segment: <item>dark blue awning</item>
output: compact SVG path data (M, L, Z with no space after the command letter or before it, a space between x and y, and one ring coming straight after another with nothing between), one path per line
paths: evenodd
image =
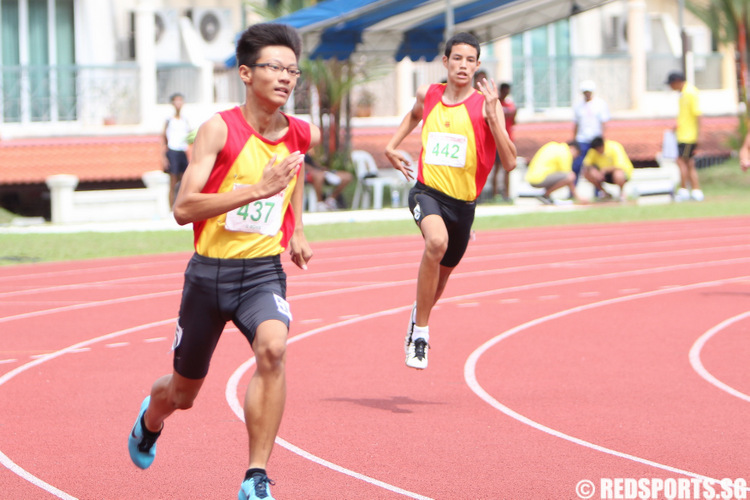
M375 54L392 57L398 60L408 57L413 60L432 60L440 54L446 33L470 31L477 35L482 43L517 33L569 17L574 14L607 3L612 0L327 0L275 20L295 27L303 37L303 49L307 57L346 60L355 52ZM237 63L233 56L226 62L232 66Z

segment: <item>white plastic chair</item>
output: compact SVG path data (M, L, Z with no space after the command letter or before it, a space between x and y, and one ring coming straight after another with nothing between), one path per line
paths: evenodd
M309 212L316 212L318 203L317 194L313 185L309 183L305 183L304 200L304 205Z
M391 168L385 169L381 172L372 156L369 152L362 150L354 150L351 154L351 159L355 166L355 172L358 182L353 196L352 205L352 209L365 208L369 208L372 198L372 204L374 209L382 209L382 201L385 185L391 189L401 189L407 184L401 173Z

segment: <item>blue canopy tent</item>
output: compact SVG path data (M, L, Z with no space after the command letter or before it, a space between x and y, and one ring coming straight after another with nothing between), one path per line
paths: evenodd
M413 60L425 59L429 61L440 55L443 41L455 31L470 31L477 35L481 42L486 42L553 22L606 3L612 0L327 0L278 19L274 22L285 23L297 28L303 38L303 46L306 57L346 60L355 52L389 56L399 60L408 57ZM227 65L235 65L236 61L233 55L227 61Z

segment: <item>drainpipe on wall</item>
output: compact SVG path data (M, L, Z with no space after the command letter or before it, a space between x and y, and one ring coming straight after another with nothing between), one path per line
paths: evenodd
M631 58L630 79L630 101L632 110L640 111L643 104L643 97L647 90L647 69L646 52L644 40L645 36L646 6L645 0L628 0L628 6L627 38L630 58Z
M153 0L138 0L135 11L136 15L136 38L135 42L136 48L136 60L139 66L140 72L139 80L140 86L140 125L147 125L154 123L157 98L155 44L155 6Z

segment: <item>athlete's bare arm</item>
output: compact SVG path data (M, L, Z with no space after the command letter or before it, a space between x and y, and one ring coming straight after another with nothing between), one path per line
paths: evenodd
M418 88L416 95L416 101L411 111L405 116L394 135L386 146L385 154L395 169L400 170L407 180L413 180L413 169L409 168L410 162L397 151L398 147L404 139L410 134L423 118L424 105L424 101L429 85L425 85Z
M304 200L304 184L305 174L304 170L305 166L303 161L291 200L291 204L295 218L295 230L289 242L289 251L292 262L302 269L307 269L307 263L313 257L313 253L304 233L302 213ZM320 143L321 135L319 128L310 124L311 138L310 150Z
M225 144L227 136L227 125L219 115L215 115L199 128L194 142L192 159L183 177L178 195L174 207L174 216L179 225L205 220L222 214L256 200L263 199L278 193L287 186L303 163L304 155L299 152L293 152L276 167L272 168L276 160L275 156L270 159L263 172L261 180L257 183L243 188L221 193L201 193L214 166L218 154Z
M503 111L497 93L494 81L488 82L486 78L478 83L479 88L485 98L485 104L483 108L483 116L487 123L493 136L501 163L506 172L514 169L516 165L516 149L509 137L505 127Z

